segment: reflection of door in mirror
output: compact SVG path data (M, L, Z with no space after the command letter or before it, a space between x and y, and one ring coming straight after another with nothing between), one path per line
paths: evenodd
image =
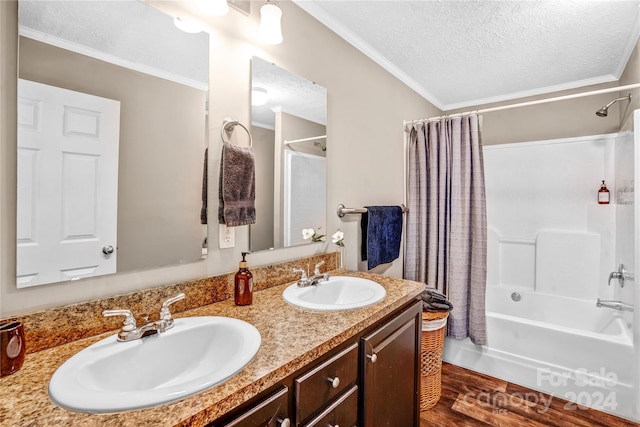
M304 228L313 228L320 234L326 234L326 157L313 154L300 153L287 148L285 153L284 194L284 246L292 246L306 243L301 232Z
M206 106L208 94L208 37L207 33L187 34L173 26L173 18L137 0L76 2L19 0L19 75L20 79L120 102L120 124L117 169L112 175L117 186L117 202L111 207L117 210L117 236L112 243L102 244L118 272L146 269L191 262L202 259L207 226L201 223L203 184L203 163L206 145ZM90 276L89 268L59 277L56 282ZM94 220L82 214L89 210L88 205L74 210L79 216L76 226ZM95 202L101 215L105 210L106 201L101 198ZM58 179L44 170L38 170L45 181ZM69 179L69 183L74 187L85 181ZM21 221L25 211L22 203L19 214ZM20 184L18 198L25 201ZM19 264L29 258L19 255ZM95 274L106 274L97 267Z
M116 271L116 254L107 248L116 247L117 221L117 183L120 102L20 79L18 87L18 141L17 260L17 288L77 279Z
M320 234L326 234L326 152L327 148L326 131L326 89L254 56L252 63L252 131L256 156L256 223L250 227L250 251L278 248L308 243L302 236L302 229L313 228ZM262 97L262 103L257 103L256 93Z

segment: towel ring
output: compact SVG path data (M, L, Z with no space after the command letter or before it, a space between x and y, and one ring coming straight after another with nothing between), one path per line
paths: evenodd
M230 133L235 126L240 126L245 130L249 137L249 146L252 147L253 143L251 134L247 127L246 127L238 121L228 118L223 120L223 124L221 128L221 138L224 143L231 143L225 137L225 133Z

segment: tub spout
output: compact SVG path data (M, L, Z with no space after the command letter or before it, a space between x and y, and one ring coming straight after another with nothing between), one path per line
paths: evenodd
M598 307L603 307L613 309L620 311L627 311L634 312L634 307L630 304L620 301L606 300L602 300L598 298L596 305Z

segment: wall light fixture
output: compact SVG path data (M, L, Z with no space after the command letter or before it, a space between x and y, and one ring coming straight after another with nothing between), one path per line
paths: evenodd
M271 44L273 45L282 43L283 39L281 28L281 23L282 11L278 6L268 0L261 8L260 11L261 19L258 33L261 41L266 44Z

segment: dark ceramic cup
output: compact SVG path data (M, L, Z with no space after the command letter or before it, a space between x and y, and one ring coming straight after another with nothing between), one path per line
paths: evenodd
M24 361L25 355L24 326L19 322L15 321L0 322L0 376L3 377L14 373L22 367Z

